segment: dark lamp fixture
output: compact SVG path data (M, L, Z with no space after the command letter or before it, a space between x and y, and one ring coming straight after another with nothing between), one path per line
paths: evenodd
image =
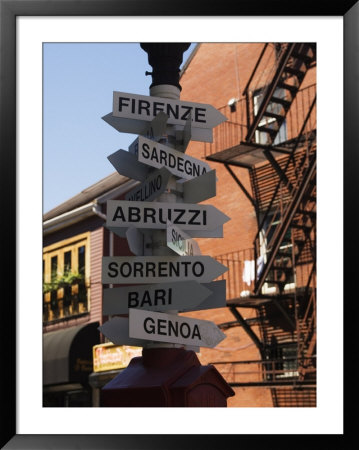
M157 85L162 85L164 84L176 86L181 90L181 87L179 81L180 66L183 60L183 53L190 47L190 43L141 43L140 45L142 49L148 53L148 61L154 71L150 72L146 71L146 75L152 75L152 83L150 88Z

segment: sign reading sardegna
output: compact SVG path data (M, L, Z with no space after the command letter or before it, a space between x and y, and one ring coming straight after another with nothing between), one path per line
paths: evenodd
M185 154L189 140L212 142L212 128L228 119L211 105L166 98L113 92L113 112L102 118L118 131L139 134L138 138L130 145L129 151L118 150L107 158L120 174L141 182L125 195L125 200L109 200L107 204L106 227L121 237L126 237L131 251L137 256L104 256L102 262L102 283L108 285L124 285L120 287L108 287L104 288L103 311L106 315L126 314L128 318L114 317L98 328L114 345L133 345L148 347L157 342L179 344L196 351L201 347L214 347L225 338L225 334L212 322L179 316L175 312L194 311L224 307L226 303L226 280L213 281L229 269L210 256L202 255L195 237L223 237L223 226L230 218L212 205L197 204L216 195L216 175L208 163ZM158 142L175 126L175 144L173 148ZM156 246L164 245L164 253L153 253ZM175 193L175 201L169 202L167 195Z

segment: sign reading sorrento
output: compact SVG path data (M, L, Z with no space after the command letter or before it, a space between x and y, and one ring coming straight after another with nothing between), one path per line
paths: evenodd
M212 205L203 205L184 203L169 203L165 202L161 203L114 200L107 201L107 216L106 227L127 227L132 226L138 228L163 229L167 229L167 221L170 221L184 230L215 230L229 220L231 219Z
M184 101L159 97L138 95L137 94L118 92L113 92L113 116L118 117L148 121L152 121L160 112L164 112L168 117L167 123L177 125L185 125L187 120L191 118L193 128L200 128L211 129L228 119L211 105Z
M128 284L135 283L142 284L194 280L203 283L209 282L226 272L229 269L213 258L207 255L199 256L134 256L136 257L125 256L103 257L102 262L102 283L107 284Z
M171 314L160 313L137 309L130 309L129 314L129 336L132 338L158 341L196 346L213 348L227 336L212 322L204 320L199 320Z
M192 179L210 171L211 167L206 163L169 147L139 136L138 139L138 161L156 168L166 167L173 175L186 179Z

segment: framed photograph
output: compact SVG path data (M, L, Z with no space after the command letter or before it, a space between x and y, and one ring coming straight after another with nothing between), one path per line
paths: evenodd
M0 156L0 179L3 195L3 234L1 248L4 261L1 278L4 286L1 354L3 371L1 444L4 449L49 448L117 449L215 448L271 442L279 447L297 439L304 445L326 438L346 449L354 426L354 418L348 413L344 423L344 356L347 374L355 372L348 349L344 351L344 319L348 346L354 338L352 300L343 305L355 264L344 269L344 257L354 253L357 233L352 211L356 210L355 184L358 161L355 149L358 141L359 7L356 0L327 5L321 2L307 2L296 5L286 2L227 2L219 4L183 1L99 0L27 0L0 0ZM163 408L43 408L42 363L43 340L42 277L44 173L43 152L44 126L44 45L60 43L89 44L160 42L201 43L268 42L316 42L318 58L318 123L320 148L318 162L318 299L318 394L316 408L173 408L168 412ZM350 411L351 393L346 389L345 407ZM125 62L127 71L131 71L131 60ZM81 140L81 130L75 139Z

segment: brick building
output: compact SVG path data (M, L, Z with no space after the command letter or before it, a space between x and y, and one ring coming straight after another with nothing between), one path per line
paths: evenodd
M213 105L229 119L214 129L213 143L191 142L185 153L208 162L217 174L217 196L202 203L212 204L232 219L224 225L224 238L197 238L202 254L213 256L229 268L223 278L227 280L227 308L192 312L184 315L214 321L228 336L214 349L201 348L199 355L202 364L214 364L237 394L227 400L230 407L315 406L316 400L315 364L316 322L315 286L316 114L315 104L316 82L315 46L310 44L249 43L202 44L196 46L181 72L181 99ZM100 324L108 319L102 315L102 288L100 274L102 255L131 255L126 240L114 235L103 227L107 200L122 198L135 182L115 173L51 211L44 218L44 266L45 282L51 283L51 276L57 260L58 273L63 274L73 268L82 275L70 288L57 287L44 294L44 333L63 332L93 323ZM55 392L60 381L50 379L48 391ZM64 389L77 380L68 376L62 381ZM104 339L99 336L94 339L93 345ZM69 296L66 303L66 288Z

